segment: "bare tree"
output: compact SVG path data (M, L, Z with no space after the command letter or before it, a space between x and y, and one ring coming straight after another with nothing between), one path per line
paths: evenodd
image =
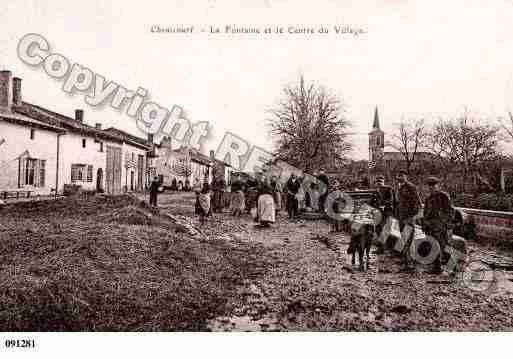
M494 161L498 158L498 153L497 149L500 129L499 127L478 119L471 119L466 112L462 117L455 120L447 120L441 119L433 127L428 137L427 146L443 165L445 174L451 174L458 178L463 184L463 189L467 189L466 184L470 179L475 182L484 180L481 174ZM461 176L455 176L460 171Z
M410 174L411 169L417 158L419 152L424 148L428 132L423 119L419 119L407 121L403 119L396 125L397 131L391 136L392 140L386 144L399 151L406 166L406 171Z
M457 131L457 126L454 122L447 120L439 119L429 132L426 139L426 147L430 153L432 153L444 169L446 173L448 171L460 162L460 157L458 148L459 136L454 136Z
M497 155L498 135L500 130L498 126L495 126L476 119L472 119L466 114L462 117L455 121L445 120L441 120L434 129L434 138L437 142L434 146L439 148L440 157L447 159L454 164L459 163L463 165L465 173L469 173L473 168L481 162L495 159Z
M324 166L331 167L343 162L351 147L347 137L350 124L348 120L342 115L343 111L340 100L323 87L313 84L306 85L302 75L298 84L293 86L286 86L283 91L284 95L275 107L268 110L272 117L269 121L271 134L277 138L277 147L275 154L278 158L307 172Z

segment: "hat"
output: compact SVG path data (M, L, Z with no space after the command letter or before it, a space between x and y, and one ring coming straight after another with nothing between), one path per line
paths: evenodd
M440 182L440 179L436 177L432 176L431 176L427 178L426 182L428 185L432 185L436 184Z

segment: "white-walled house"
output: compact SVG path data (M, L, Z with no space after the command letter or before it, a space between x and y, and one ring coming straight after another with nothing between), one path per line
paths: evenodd
M150 142L113 127L105 129L105 132L121 137L123 140L122 152L123 156L122 177L123 186L129 191L140 191L144 189L146 184L149 182L147 178L148 158L147 159L149 153L152 149Z
M212 180L212 165L213 163L209 157L194 149L185 147L173 148L170 138L164 138L159 145L155 145L155 158L152 162L153 165L152 169L157 176L159 176L165 187L171 187L173 180L180 182L185 186L187 182L192 187L198 179L202 183L206 182L211 184Z
M0 164L0 192L11 190L29 190L42 194L48 194L57 188L58 193L63 192L66 185L76 185L85 190L96 190L114 194L130 191L142 190L146 181L146 156L151 147L146 141L116 129L102 130L99 123L94 127L83 123L84 115L83 110L76 110L73 118L21 100L21 80L16 78L8 71L0 71Z
M146 155L150 148L146 141L114 128L102 130L100 123L93 127L85 124L82 110L75 110L75 118L68 117L37 106L23 102L24 106L31 111L49 116L58 122L61 127L65 128L67 132L61 139L62 169L60 173L61 182L65 184L75 184L86 190L94 190L103 191L112 194L128 191L144 190L145 177Z
M48 195L54 192L56 187L56 176L59 138L64 133L63 129L17 114L0 112L0 192L6 195L5 191L30 191L31 194Z

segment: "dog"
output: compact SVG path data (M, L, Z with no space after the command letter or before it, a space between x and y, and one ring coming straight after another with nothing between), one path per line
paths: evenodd
M369 261L370 251L372 244L374 236L374 224L368 223L357 222L353 222L351 230L351 239L349 247L347 250L347 254L353 255L351 260L353 267L356 263L356 255L358 254L359 265L359 269L363 271L369 268ZM364 257L366 257L366 267L364 264Z

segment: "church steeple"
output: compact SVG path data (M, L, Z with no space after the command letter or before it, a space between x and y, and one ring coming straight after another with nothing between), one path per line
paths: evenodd
M369 161L377 161L381 159L384 151L384 132L380 129L378 109L376 105L374 113L374 117L372 129L369 133Z
M378 109L376 105L374 115L373 129L380 129L379 120Z

